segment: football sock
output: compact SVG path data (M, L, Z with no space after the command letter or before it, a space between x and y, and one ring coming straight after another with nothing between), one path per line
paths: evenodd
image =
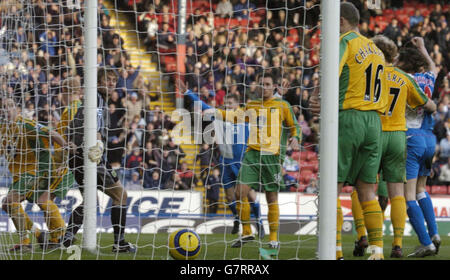
M242 225L242 236L245 236L253 234L252 233L250 222L250 206L247 198L245 198L241 201L236 201L237 212Z
M418 204L416 200L411 200L413 201L407 201L407 212L409 219L409 221L418 236L419 240L422 245L427 246L431 244L432 242L430 236L429 236L425 226L425 219L421 209Z
M33 225L33 223L29 217L24 210L21 204L19 203L12 203L8 208L8 212L15 226L17 232L20 238L22 244L30 244L31 242L30 237L29 239L28 231L32 229Z
M383 220L381 208L378 201L374 199L370 201L361 202L362 210L363 208L364 222L367 230L369 243L370 245L377 246L383 248L383 231L382 233Z
M417 200L422 211L427 225L428 231L429 236L432 237L437 234L438 234L438 230L435 215L433 206L431 198L428 193L429 192L424 192L417 194Z
M115 244L119 244L123 243L125 238L124 233L126 225L126 221L127 207L126 205L113 205L111 208L111 222L113 227L114 233L114 240Z
M84 213L84 206L80 204L77 208L72 211L66 231L64 238L66 240L71 240L74 238L78 231L81 227L83 223Z
M363 211L359 202L358 196L356 191L354 190L351 194L352 208L352 212L355 225L355 229L357 233L357 241L358 239L359 241L362 236L367 236L366 229L364 223L364 218Z
M279 218L279 208L278 201L269 204L268 208L268 212L269 232L270 230L269 239L271 241L278 241Z
M50 242L58 243L60 239L63 235L64 233L65 223L61 215L57 206L52 200L49 200L42 204L41 203L41 208L44 212L45 217L47 225L49 230L50 236Z
M406 220L406 202L404 196L397 196L391 199L391 209L390 213L392 225L393 227L394 237L392 245L393 247L396 246L402 247L402 241Z
M259 222L260 218L260 206L259 202L255 202L257 201L253 202L250 202L251 211L253 214L256 220Z
M340 199L338 197L337 202L337 220L336 227L337 225L336 238L336 259L343 257L342 246L342 238L341 240L343 221L343 213L342 211Z
M231 211L233 215L233 216L237 216L236 203L236 201L233 201L229 203L228 206Z

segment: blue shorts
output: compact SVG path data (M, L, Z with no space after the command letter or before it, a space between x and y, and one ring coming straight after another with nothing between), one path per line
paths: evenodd
M241 164L239 163L241 162L229 163L222 162L221 164L222 184L225 190L235 186L240 168Z
M406 132L407 138L407 148L406 171L406 179L408 180L420 177L421 176L429 176L430 174L433 157L435 152L436 142L436 138L434 134L430 131L426 131L419 129L411 129Z

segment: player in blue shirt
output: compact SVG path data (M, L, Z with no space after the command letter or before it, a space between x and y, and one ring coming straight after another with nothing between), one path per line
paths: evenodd
M407 149L406 176L407 182L405 190L405 195L407 202L407 212L410 222L418 236L422 246L418 247L409 257L422 257L437 254L441 243L437 228L437 225L432 202L430 197L426 190L426 181L430 173L436 145L436 138L432 131L434 126L434 120L432 114L425 112L422 108L414 111L407 111ZM412 73L414 78L423 91L424 91L430 99L434 88L435 78L437 75L437 70L424 45L423 38L415 37L410 42L415 46L407 48L400 52L398 66L407 72ZM428 232L424 224L425 220L427 222Z
M220 152L221 179L225 192L228 205L234 216L234 225L231 233L236 234L239 230L239 216L237 212L235 197L235 186L243 157L247 147L246 143L249 136L249 132L248 123L237 123L235 124L215 119L214 124L216 139L220 141L218 144ZM256 193L253 189L249 194L248 199L252 213L257 221L256 225L258 232L258 236L260 239L264 238L265 233L261 217L260 205L256 198ZM200 100L198 94L186 89L185 85L180 82L180 90L194 102L201 102L201 108L204 113L212 113L215 109ZM234 97L227 97L225 106L230 110L236 110L239 106L238 100ZM244 242L255 239L251 235L232 244L232 247L241 247Z

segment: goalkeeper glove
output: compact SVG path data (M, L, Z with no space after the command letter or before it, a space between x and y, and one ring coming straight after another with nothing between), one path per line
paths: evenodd
M104 149L103 142L99 140L97 140L97 142L95 146L90 147L88 151L88 155L89 159L93 162L95 162L98 164L100 163L103 153Z

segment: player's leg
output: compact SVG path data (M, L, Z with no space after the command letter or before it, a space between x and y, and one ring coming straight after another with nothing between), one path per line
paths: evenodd
M111 218L111 222L113 227L114 235L114 239L113 252L135 252L136 248L130 243L125 241L125 233L127 209L127 193L123 186L116 175L114 171L109 172L104 165L98 165L98 181L103 189L104 193L108 195L112 199Z
M433 204L430 196L426 190L426 182L429 175L431 171L431 167L435 151L436 143L436 137L432 132L428 131L426 134L425 141L427 145L425 156L426 159L419 172L419 177L417 182L416 197L420 207L422 210L426 223L427 223L428 233L432 240L436 248L436 253L437 255L440 245L440 237L438 233L438 229L434 212Z
M375 187L377 180L380 165L382 150L382 139L381 122L378 113L372 111L368 112L359 112L354 115L356 127L364 131L364 140L359 147L357 156L352 165L352 169L348 178L348 183L356 182L356 186L359 200L363 211L364 221L367 231L371 254L370 259L375 260L384 258L383 251L383 217L381 208L376 198Z
M416 199L417 183L417 179L423 159L423 156L426 150L426 143L424 139L421 135L415 134L408 138L407 147L406 174L405 195L407 211L410 223L418 236L419 242L422 244L414 252L408 255L408 257L423 257L434 254L436 249L429 236L425 224L425 219L422 211ZM408 131L407 134L414 132Z
M353 190L351 194L352 208L352 213L357 234L357 239L355 242L355 247L353 251L353 256L364 256L366 248L368 247L367 232L364 223L364 217L362 208L358 198L357 190Z
M2 208L9 216L13 222L14 225L19 236L19 243L11 248L10 251L15 251L23 253L31 251L32 247L29 232L33 228L33 223L23 209L21 202L25 199L25 195L20 193L14 189L10 189L10 190L2 202Z
M402 242L406 219L406 201L404 195L404 183L406 179L406 134L402 131L396 131L392 132L383 132L384 140L388 144L383 146L382 171L382 176L380 176L380 181L387 181L387 189L384 188L384 185L379 185L377 192L379 197L389 197L391 201L391 208L390 215L394 233L394 239L392 245L391 257L399 258L403 256L402 249Z
M248 194L248 198L250 205L251 211L255 217L257 230L258 232L258 238L263 239L265 235L265 232L263 224L261 217L260 204L258 200L257 199L256 192L254 189L250 189L249 193Z
M44 249L51 249L59 246L63 240L65 229L65 222L58 208L54 202L54 198L58 197L62 199L66 196L68 189L72 187L74 180L73 174L66 169L55 175L50 186L50 192L46 191L40 194L37 203L43 212L49 231L50 236L47 241L47 236L44 234L40 235L38 239Z
M63 239L62 243L65 248L70 247L75 242L77 233L81 227L83 223L84 215L84 206L83 202L79 205L71 212ZM84 177L82 165L74 165L81 167L76 167L72 169L75 181L77 182L82 199L84 196L83 191Z
M279 218L280 214L279 211L278 196L278 192L276 191L266 191L265 193L268 206L268 212L269 234L269 247L272 248L279 248L278 232L279 230Z
M428 230L428 234L431 238L432 241L436 248L435 254L438 254L439 249L441 241L438 231L437 223L436 221L433 204L430 196L426 190L426 184L427 176L420 176L417 181L417 187L416 191L417 193L416 197L420 207L423 213L425 221L426 221Z
M249 241L254 240L254 235L253 237L251 228L250 219L250 206L248 200L248 194L250 190L250 186L240 183L236 185L235 192L236 206L238 215L242 225L242 237L232 244L232 248L239 248L244 244Z
M232 213L234 217L233 226L231 234L237 234L239 230L239 224L240 226L239 218L236 207L235 192L235 187L237 175L239 171L238 167L235 175L232 166L234 164L229 164L221 163L222 167L221 175L222 177L222 185L224 189L226 201L228 206Z
M366 126L361 119L360 113L354 110L348 110L339 112L339 123L338 154L338 194L341 192L345 183L349 183L354 186L361 164L357 165L355 164L358 163L363 162L363 159L358 160L359 147L363 144L365 140L364 133L360 133L366 130ZM342 244L341 233L342 235L343 215L340 205L341 203L338 195L337 199L337 216L336 247L336 259L343 259ZM360 217L363 217L361 209Z

